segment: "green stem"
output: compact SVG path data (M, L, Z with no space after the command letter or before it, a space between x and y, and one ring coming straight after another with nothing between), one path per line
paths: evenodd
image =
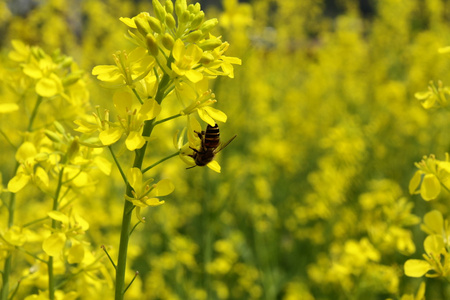
M1 130L0 129L0 133L4 138L7 142L9 144L14 148L12 149L17 149L17 148L11 141L5 133Z
M154 167L163 162L169 159L178 155L179 155L180 151L178 151L160 160L146 168L142 170L142 172L143 174Z
M124 200L124 204L120 239L119 252L118 256L116 272L115 297L115 300L122 300L124 296L125 286L125 279L126 263L128 246L130 227L132 212L134 205L129 201ZM133 167L141 169L146 148L148 143L146 142L142 148L136 150L135 161L134 159ZM145 123L144 128L144 132L150 134L153 128L153 122L151 121ZM132 188L128 182L126 188L126 195L132 198Z
M131 236L133 232L140 223L143 223L139 220L133 227L130 232L129 235ZM143 218L145 218L144 216Z
M140 273L137 271L136 270L135 275L131 281L125 289L124 292L125 293L132 284L138 275Z
M159 120L154 123L154 127L155 126L159 124L163 123L172 119L178 118L179 117L183 115L180 113L175 115L174 115L170 117L160 120Z
M17 283L16 287L11 295L10 299L14 299L15 296L19 288L21 281L20 279Z
M50 300L54 300L55 298L55 280L53 270L53 265L54 261L52 256L49 257L48 265L48 269L49 291L49 298ZM64 167L62 167L59 174L58 183L57 187L53 201L53 205L52 210L54 211L58 210L58 202L60 191L61 191L63 175L64 171ZM56 230L57 221L53 219L52 220L52 228Z
M8 300L9 290L9 279L11 271L12 253L8 253L4 263L4 267L2 275L2 286L0 296L0 300ZM8 228L12 227L14 223L15 201L15 193L10 193L10 199L9 203L7 207L9 216L8 217ZM27 127L27 131L30 131L32 127L40 105L42 101L42 97L38 96L37 100L34 107ZM14 174L15 174L20 164L17 161L14 170Z
M125 184L128 184L128 181L124 172L120 165L119 161L118 161L116 156L111 146L108 146L109 149L113 158L120 173L123 179Z
M140 103L141 104L143 104L143 102L141 98L137 92L135 88L132 88L132 90L136 97Z
M111 257L106 249L107 248L103 245L100 247L103 249L107 256L113 266L116 271L117 269L117 267Z
M3 282L1 295L1 299L4 300L8 300L9 288L9 275L11 271L11 264L12 256L10 253L7 258L5 260L3 274L2 273Z
M42 96L38 96L36 103L31 115L29 124L27 128L27 131L31 131L34 120L37 114L38 109L42 101Z

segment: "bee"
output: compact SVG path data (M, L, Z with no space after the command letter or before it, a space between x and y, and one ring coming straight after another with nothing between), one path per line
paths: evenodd
M231 139L224 143L220 143L220 133L219 128L216 123L214 127L207 125L206 131L199 132L193 131L197 134L201 141L200 149L195 149L190 147L194 152L191 156L194 160L196 165L186 168L188 169L192 168L196 166L204 166L211 162L214 159L215 155L228 145L236 136L235 134Z

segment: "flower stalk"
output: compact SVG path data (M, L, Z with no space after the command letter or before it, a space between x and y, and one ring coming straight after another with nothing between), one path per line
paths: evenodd
M54 300L55 298L55 280L53 270L54 272L54 260L53 256L50 256L48 262L48 269L49 291L49 298L50 300ZM59 195L61 190L64 171L64 167L62 167L59 174L58 182L57 187L53 201L53 205L52 209L53 211L57 211L58 210L59 202ZM52 219L52 229L56 229L57 223L56 219Z
M11 271L12 263L12 255L13 254L9 253L5 260L4 264L4 268L2 274L2 286L0 296L1 300L9 300L9 280ZM10 228L14 225L15 203L15 198L16 194L11 192L9 202L7 206L8 212L8 228ZM42 101L42 96L38 95L36 102L34 107L27 127L27 131L31 130L40 105ZM13 173L15 174L20 165L17 161Z

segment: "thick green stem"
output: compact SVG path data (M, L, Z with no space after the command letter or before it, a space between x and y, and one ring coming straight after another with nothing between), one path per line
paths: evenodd
M124 204L121 231L118 258L116 271L115 294L115 300L123 300L125 291L125 276L128 245L130 234L132 213L134 206L131 202L125 200ZM165 91L170 83L170 75L164 74L158 86L158 90L155 99L159 105L161 104ZM133 167L142 169L143 160L144 158L148 143L147 141L143 147L135 151L135 157ZM146 121L144 126L142 136L149 137L154 127L155 119ZM126 195L133 198L132 192L132 188L128 182L126 185Z
M119 250L116 273L115 294L115 300L122 300L124 296L125 288L125 278L126 264L128 245L131 222L132 213L134 206L130 201L124 201L124 204L122 222ZM136 154L133 166L134 167L141 169L147 145L147 141L141 149L136 150ZM143 136L150 136L151 132L153 129L153 121L147 121L144 127L143 132ZM126 189L126 195L132 198L132 188L128 182Z

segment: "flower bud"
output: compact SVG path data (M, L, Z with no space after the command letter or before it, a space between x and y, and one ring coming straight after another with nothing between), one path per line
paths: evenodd
M73 62L73 58L69 57L64 57L63 61L62 61L61 65L63 68L67 68L70 67Z
M198 3L192 4L191 4L187 7L188 11L192 13L193 14L197 14L201 9L200 3L196 2Z
M73 158L78 154L80 148L80 144L78 142L78 137L75 137L71 143L67 152L67 157L69 161Z
M205 51L212 50L222 45L222 41L220 39L216 38L212 38L212 39L205 40L199 43L198 44L198 45L201 49Z
M37 59L41 59L45 57L46 55L45 53L41 48L37 47L31 47L31 49L30 49L33 56L37 58Z
M200 29L204 34L208 33L218 24L218 20L215 18L205 21L201 26Z
M82 74L80 73L71 73L62 80L63 86L65 86L66 87L76 83L81 78Z
M164 22L166 14L166 12L165 10L159 1L160 0L152 0L153 9L156 16L161 22Z
M202 33L200 30L197 30L192 32L187 35L186 40L191 43L195 43L195 42L199 41L203 34Z
M198 26L200 26L204 19L204 15L205 16L203 11L198 12L192 21L191 24L191 28L198 28Z
M49 130L45 130L44 133L48 139L49 138L52 141L56 143L62 143L62 140L60 136L54 132Z
M181 23L185 23L184 24L188 22L190 18L190 14L186 9L186 12L185 10L179 18L179 20Z
M143 18L137 17L134 20L136 26L138 31L144 36L145 36L150 32L148 24Z
M187 8L187 5L186 0L176 0L175 7L176 14L179 19L186 10Z
M156 39L152 34L147 34L146 39L146 41L147 47L149 51L153 56L157 56L159 51Z
M147 20L149 24L151 29L155 32L159 34L161 34L162 30L161 26L161 22L156 18L151 16L147 16Z
M174 40L172 36L168 33L165 33L162 38L162 43L164 47L168 50L172 50L172 49L174 45Z
M64 135L65 134L65 130L61 123L57 122L59 121L54 121L54 123L53 123L55 127L58 132Z
M165 9L168 14L173 14L173 8L174 10L173 2L170 0L166 0L165 5ZM166 16L167 18L167 15Z
M166 25L171 29L175 28L176 24L175 20L172 14L167 14L166 17Z
M37 154L34 158L35 161L38 162L44 162L48 160L49 158L49 154L47 153L41 152Z
M208 64L212 61L214 61L214 57L211 53L205 52L203 52L202 57L200 60L200 64L201 63L205 65Z

